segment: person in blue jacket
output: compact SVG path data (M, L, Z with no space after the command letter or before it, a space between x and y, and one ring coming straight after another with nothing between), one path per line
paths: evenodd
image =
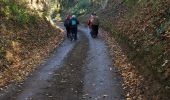
M71 40L73 40L73 38L76 42L77 38L77 33L79 22L74 14L73 16L72 14L72 18L71 18L69 23L70 27L71 35Z

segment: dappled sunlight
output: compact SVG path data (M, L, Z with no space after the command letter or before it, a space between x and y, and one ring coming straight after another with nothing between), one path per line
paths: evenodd
M61 21L62 19L60 14L57 14L55 18L55 20Z
M51 19L56 20L61 20L61 13L60 15L61 11L61 6L59 2L58 1L54 2L56 1L53 1L50 7L50 15Z
M41 2L37 3L34 2L38 0L33 0L33 2L32 3L28 2L24 2L29 0L17 0L0 0L0 12L0 32L1 30L0 39L0 87L7 85L8 85L12 82L20 81L22 80L33 71L35 67L42 62L44 58L48 56L62 41L63 39L63 35L62 31L56 28L55 27L54 23L53 26L49 23L51 18L49 16L49 21L46 20L47 15L43 13L51 9L47 8L49 7L42 5L45 3ZM45 0L47 5L49 0ZM41 9L45 9L45 11L43 10Z
M43 11L44 9L44 7L49 6L50 2L50 0L38 0L40 1L34 0L28 0L30 1L26 0L28 1L27 4L28 2L28 7L29 7L34 10L38 10Z
M10 61L13 61L14 59L13 53L9 52L11 51L6 51L6 59Z
M17 53L19 53L21 50L20 46L21 46L19 42L13 41L12 42L12 46L13 50Z
M44 65L46 74L42 74L40 78L44 79L43 75L50 76L54 74L46 70L49 68L54 68L59 65L56 62L60 61L62 64L69 62L67 72L65 74L74 79L73 73L83 74L85 76L89 74L86 79L80 79L81 85L90 81L89 88L91 92L95 91L94 94L99 92L97 88L108 92L100 94L103 95L95 98L95 99L102 98L109 100L109 95L115 95L116 98L118 92L110 91L108 93L109 89L114 89L116 86L125 91L120 97L124 97L128 100L169 100L170 96L170 40L170 0L0 0L0 81L0 94L3 89L2 87L7 86L12 83L19 82L23 80L39 67L38 66L45 63L49 57L50 59L47 64ZM63 85L62 89L67 87L68 85L75 85L79 80L75 79L71 84L68 80L63 80L65 76L62 73L62 68L58 70L62 75L53 75L60 78L57 82ZM70 41L74 35L74 26L77 32L77 25L74 20L74 16L80 23L78 30L78 41ZM117 78L117 76L111 77L113 73L121 75L123 83L116 83L114 86L110 80ZM84 95L82 91L84 91L82 86L76 86L74 87L81 91L74 90L71 86L71 92L75 91L76 94ZM98 25L101 29L97 38L93 38L94 31L92 26L97 26L96 30L98 30ZM74 68L78 68L82 67L84 71L71 69ZM59 53L59 56L54 55L59 51L60 52L68 52L63 54ZM94 93L86 92L92 100L92 95ZM87 27L81 28L87 24L87 21L89 26L89 31ZM83 50L88 53L84 56L80 55L83 54ZM88 65L87 73L84 73L86 69ZM69 93L70 98L74 96ZM88 55L90 58L85 61ZM86 49L81 48L86 45ZM53 64L57 64L58 65L50 66ZM60 93L65 96L64 92ZM104 60L108 59L108 63ZM49 98L53 98L51 94ZM71 48L68 51L67 47ZM102 74L102 71L107 74ZM108 58L104 55L110 56ZM29 83L32 84L34 80ZM41 88L45 86L42 84ZM33 87L30 88L34 91ZM66 34L68 38L65 38ZM107 50L109 47L109 53ZM77 66L81 61L81 64ZM110 76L106 75L110 73ZM99 78L96 81L95 78ZM37 84L36 87L40 87ZM61 47L62 49L57 49Z

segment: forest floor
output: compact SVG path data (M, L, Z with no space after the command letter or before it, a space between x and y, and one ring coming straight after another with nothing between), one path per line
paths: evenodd
M28 77L25 81L21 83L17 83L12 85L7 88L0 91L1 94L0 99L3 100L125 100L124 91L122 85L122 79L117 69L113 65L111 58L109 54L108 48L104 40L100 34L98 38L94 39L89 35L89 31L87 27L81 26L78 34L78 41L72 41L65 39L63 43L59 46L49 58L44 61L44 63L39 66L33 74Z

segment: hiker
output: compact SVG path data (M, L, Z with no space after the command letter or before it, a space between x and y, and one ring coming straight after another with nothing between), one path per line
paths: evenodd
M70 13L65 20L64 23L65 29L66 27L67 34L67 38L71 37L70 36L70 29L69 22L71 18L71 17Z
M79 22L74 14L73 16L72 14L72 17L69 22L70 27L71 31L71 42L74 38L74 40L77 40L77 29Z
M99 17L95 14L97 13L93 13L92 24L91 26L92 30L91 34L93 38L96 38L98 34L99 25L100 21L99 23Z
M88 20L87 24L91 32L92 24L93 14L91 14Z

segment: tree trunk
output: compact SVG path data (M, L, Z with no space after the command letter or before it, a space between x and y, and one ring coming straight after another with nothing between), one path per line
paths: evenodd
M107 5L109 0L104 0L104 2L102 2L102 9L106 9L105 8Z

